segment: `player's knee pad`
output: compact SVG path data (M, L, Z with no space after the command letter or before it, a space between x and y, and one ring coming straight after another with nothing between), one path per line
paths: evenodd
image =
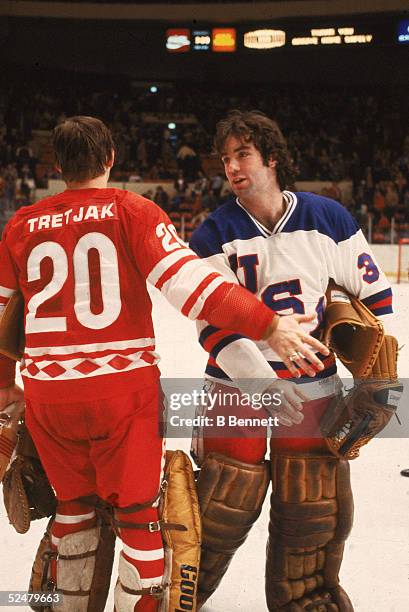
M203 605L216 589L226 571L235 552L246 538L253 524L260 514L270 479L268 464L251 465L217 454L209 454L202 465L197 484L202 520L202 549L199 579L199 592L198 599L199 605Z
M103 612L108 594L113 562L115 545L115 535L110 525L100 521L100 525L92 528L63 536L58 542L57 551L53 550L51 546L51 521L40 543L34 562L30 582L30 590L37 591L52 592L57 591L63 594L63 603L58 603L58 612ZM51 563L55 560L57 564L56 583L51 576ZM34 610L49 610L55 608L32 606Z
M333 456L276 452L271 457L273 491L271 497L271 507L266 566L266 597L269 611L301 612L305 610L329 612L353 612L353 607L348 597L339 584L338 574L342 560L345 541L351 529L353 517L353 504L348 462L339 460Z

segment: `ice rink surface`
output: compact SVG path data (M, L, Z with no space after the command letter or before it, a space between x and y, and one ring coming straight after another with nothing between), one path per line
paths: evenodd
M341 575L341 582L354 603L355 612L406 612L409 608L409 478L400 477L399 470L409 466L409 439L376 439L363 449L359 458L351 463L355 508L354 526L348 540ZM262 514L245 543L237 553L217 592L208 602L202 612L263 612L267 609L264 600L264 561L269 505L267 495ZM166 303L160 294L155 292L153 296L155 325L158 351L162 357L160 366L163 377L199 378L203 373L206 355L197 342L194 323L185 319ZM46 520L33 522L27 534L18 535L8 523L2 503L0 503L0 590L25 590L28 584L32 562L38 544L46 525ZM399 409L402 419L408 419L409 395L409 285L395 285L394 290L394 308L396 313L388 324L388 331L398 337L400 347L399 374L405 380L406 392ZM168 448L182 448L188 452L188 440L169 440ZM112 590L105 610L113 610ZM6 611L16 610L16 607L0 607Z

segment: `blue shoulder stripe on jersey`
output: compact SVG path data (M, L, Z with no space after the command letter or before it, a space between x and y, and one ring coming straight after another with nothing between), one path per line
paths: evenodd
M296 203L291 215L282 225L277 225L282 233L291 233L297 231L316 231L329 237L337 243L346 240L357 233L360 229L358 224L346 209L340 204L332 199L305 192L291 193ZM246 240L257 237L267 239L244 209L233 200L218 208L193 232L190 242L190 247L201 257L208 257L223 252L223 245L236 240Z
M329 237L337 243L346 240L357 233L360 229L357 223L344 206L332 199L306 192L296 192L297 204L294 211L281 230L282 233L289 233L300 230L309 231L315 230Z
M223 252L223 244L239 239L244 240L264 236L246 212L233 200L217 208L193 233L188 245L202 258L211 256Z
M390 288L386 288L388 289L383 290L365 298L361 300L363 304L364 304L368 307L371 305L376 303L387 298L392 297L392 289Z

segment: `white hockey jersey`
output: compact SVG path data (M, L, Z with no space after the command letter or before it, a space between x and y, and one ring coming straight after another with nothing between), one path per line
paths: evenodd
M316 313L317 319L311 323L304 324L306 331L317 337L319 333L326 305L325 292L330 278L357 297L378 316L392 312L392 293L389 283L378 265L362 232L353 218L343 206L333 200L310 193L285 191L284 196L287 202L286 212L271 232L267 230L241 206L238 200L229 202L213 212L193 234L190 244L192 249L216 268L260 297L266 305L281 315ZM200 322L199 327L199 341L209 354L206 375L211 378L224 380L245 378L290 377L290 373L270 347L264 341L254 342L244 337ZM324 379L336 373L336 364L333 356L322 357L325 368L315 379ZM312 380L302 376L300 382Z

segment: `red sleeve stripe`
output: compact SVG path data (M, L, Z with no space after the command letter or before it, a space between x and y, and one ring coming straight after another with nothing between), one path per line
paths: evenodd
M198 258L193 255L187 255L180 259L172 265L163 273L155 284L155 287L160 290L167 281L175 274L179 271L179 269L189 261L196 259Z
M199 284L184 304L181 310L182 314L191 318L197 318L204 306L206 300L218 286L224 282L223 278L216 271L207 275Z
M372 311L379 308L389 306L393 305L392 304L392 296L389 296L384 299L369 305L368 304L368 308Z

